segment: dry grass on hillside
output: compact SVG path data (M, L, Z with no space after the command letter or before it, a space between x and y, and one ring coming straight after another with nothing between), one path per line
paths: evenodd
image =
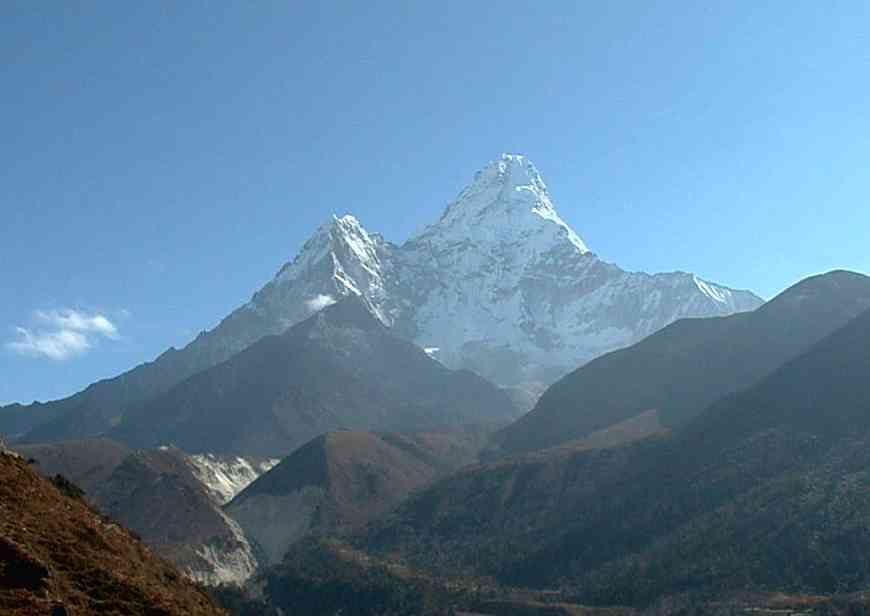
M0 613L11 616L113 614L161 616L186 615L194 616L223 614L206 595L189 582L169 563L155 556L126 530L93 510L67 485L59 481L51 482L39 476L21 458L0 453Z

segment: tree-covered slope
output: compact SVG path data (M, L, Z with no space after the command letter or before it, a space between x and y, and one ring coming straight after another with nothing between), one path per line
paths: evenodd
M870 583L870 499L870 484L870 332L870 312L865 312L750 388L724 398L707 408L685 427L672 434L613 449L542 452L460 471L412 498L390 518L374 526L356 544L379 554L400 555L407 563L436 572L457 571L496 576L502 583L565 590L577 601L605 604L647 604L663 596L686 592L708 593L771 589L828 593L859 590Z

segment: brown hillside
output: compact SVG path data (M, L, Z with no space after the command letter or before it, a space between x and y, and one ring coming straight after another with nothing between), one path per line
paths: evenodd
M485 429L470 428L463 430L406 434L339 431L319 436L286 458L274 468L251 484L226 506L225 511L238 522L252 540L257 542L272 565L279 562L290 545L309 533L339 534L352 531L385 513L413 491L428 485L437 478L474 461L486 435Z
M57 443L14 446L14 451L26 459L31 458L36 461L35 469L42 475L50 478L57 474L62 474L84 490L90 497L109 480L113 472L132 452L130 448L109 439L98 439L67 441Z
M228 582L239 582L252 572L256 564L250 547L224 515L207 490L195 476L184 452L174 448L134 451L107 438L17 446L14 451L35 460L34 470L49 478L62 474L84 490L86 498L99 509L134 532L158 555L169 560L193 580L210 585Z
M75 488L57 481L51 482L41 477L17 456L0 453L0 613L7 615L61 615L112 614L163 616L224 614L203 593L190 583L169 563L155 556L126 530L95 512L82 500L74 495Z

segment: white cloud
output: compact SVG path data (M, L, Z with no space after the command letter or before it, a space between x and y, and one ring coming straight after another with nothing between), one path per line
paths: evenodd
M336 303L336 300L330 295L320 294L310 299L306 302L306 306L313 312L316 312Z
M33 317L38 324L35 328L16 327L17 338L5 344L6 348L21 355L33 357L43 357L55 360L66 360L80 355L88 351L100 337L116 340L120 337L117 327L106 317L100 314L88 314L74 310L68 310L36 311Z
M68 309L60 311L37 311L36 316L39 320L60 331L90 332L97 333L112 339L118 339L118 331L115 325L104 316L100 314L87 315L77 311Z
M22 355L37 357L45 357L56 360L65 360L85 352L91 345L86 336L78 332L68 330L52 331L39 331L35 332L25 328L17 327L19 339L7 343L8 348Z

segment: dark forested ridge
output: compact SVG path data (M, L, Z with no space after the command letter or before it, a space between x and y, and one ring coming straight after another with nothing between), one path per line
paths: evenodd
M749 389L722 399L674 434L615 449L535 454L461 471L416 496L358 540L357 545L380 554L399 554L411 565L434 571L465 571L477 575L490 575L505 584L543 588L560 587L581 603L646 605L663 596L685 592L780 589L795 592L833 593L859 590L870 584L870 474L870 378L870 312L864 313Z
M485 579L449 575L435 576L365 554L345 544L331 539L311 537L291 547L280 564L269 569L258 578L257 587L270 604L290 613L325 616L339 613L366 616L389 614L396 616L442 616L468 614L499 616L628 616L634 613L634 609L621 607L596 608L563 602L558 594L503 587Z

